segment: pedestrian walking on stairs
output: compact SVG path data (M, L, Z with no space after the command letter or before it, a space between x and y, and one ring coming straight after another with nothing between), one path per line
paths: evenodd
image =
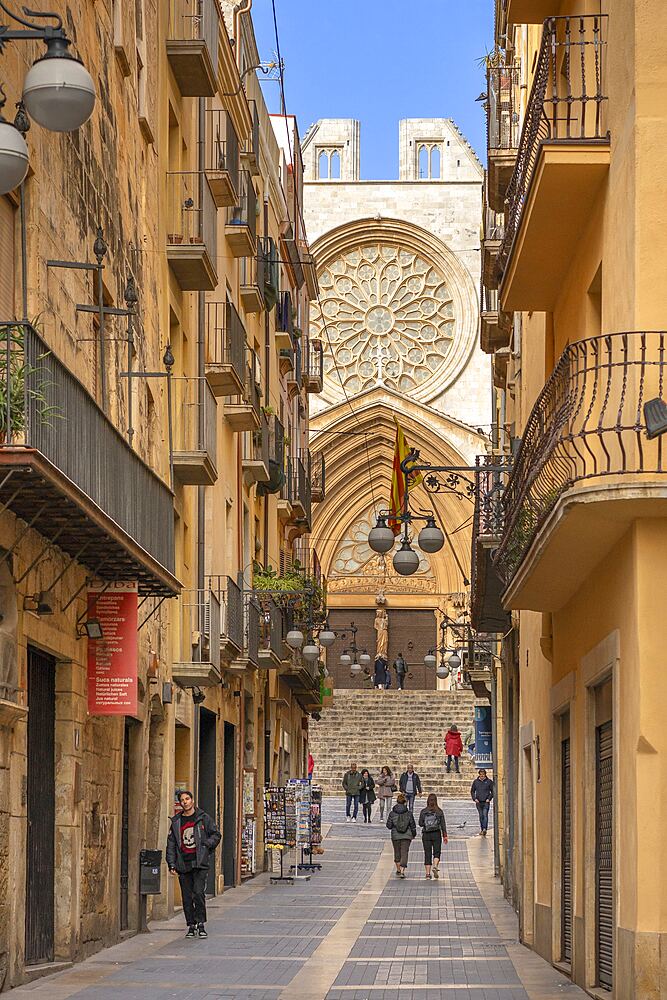
M494 790L494 785L493 780L487 777L487 773L485 769L479 769L478 776L473 782L471 788L471 796L478 810L481 830L480 835L486 838L488 827L488 816L491 802L493 798Z
M456 725L452 724L447 732L445 736L445 751L447 756L446 769L447 773L451 773L451 765L453 759L455 771L459 775L459 758L462 753L463 747L461 735Z
M416 835L416 826L414 816L408 808L406 797L403 793L399 793L396 803L389 814L386 823L387 828L391 831L391 834L397 877L406 878L406 873L410 844Z
M391 770L388 766L383 766L379 777L376 782L376 793L379 800L379 810L380 820L384 819L385 808L388 815L391 810L393 796L397 789L396 782Z
M381 656L378 656L375 661L374 666L374 687L377 689L383 689L386 687L387 675L387 660Z
M348 770L343 777L342 784L346 794L346 822L352 822L356 823L357 819L359 803L359 795L364 782L361 773L359 772L357 763L353 762ZM351 816L351 810L354 814Z
M400 691L404 688L405 678L408 671L407 665L402 653L400 651L393 664L396 673L397 679L397 686Z
M372 804L376 801L375 785L375 781L367 769L363 769L361 773L363 780L363 784L360 790L359 800L362 806L364 819L364 823L371 823Z
M419 775L415 772L413 764L408 764L407 769L401 776L399 782L400 791L404 793L406 797L408 807L411 813L414 812L414 802L416 795L422 795L422 785Z
M428 795L426 808L422 809L419 818L419 825L422 829L422 840L424 852L425 875L426 879L439 878L439 869L442 845L448 842L445 818L443 810L439 807L436 794L432 793Z

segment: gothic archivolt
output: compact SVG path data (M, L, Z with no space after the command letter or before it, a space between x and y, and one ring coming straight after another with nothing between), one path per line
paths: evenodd
M346 225L321 238L313 248L318 262L321 311L317 304L312 307L311 329L322 338L325 348L325 374L324 397L331 402L385 385L422 401L435 398L458 376L469 356L475 337L476 297L469 274L442 242L418 227L394 220L362 220Z

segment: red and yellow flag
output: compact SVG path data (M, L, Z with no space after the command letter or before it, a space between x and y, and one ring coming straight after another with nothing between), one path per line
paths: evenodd
M400 534L402 526L400 521L395 518L402 513L405 499L406 478L401 469L401 464L406 458L410 451L402 429L394 417L396 427L395 448L394 452L389 510L388 525L396 536ZM414 487L420 484L422 480L421 474L409 476L409 487Z

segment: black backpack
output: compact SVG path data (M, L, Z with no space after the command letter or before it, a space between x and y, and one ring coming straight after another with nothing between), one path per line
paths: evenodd
M434 832L440 828L440 819L437 813L429 810L425 813L424 820L424 830L427 832Z
M410 828L410 824L411 814L407 809L405 812L395 813L395 818L394 825L398 833L404 834L407 833Z

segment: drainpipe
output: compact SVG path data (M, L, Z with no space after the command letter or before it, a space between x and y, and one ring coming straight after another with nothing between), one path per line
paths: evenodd
M264 379L264 391L265 405L269 405L270 399L271 345L269 311L265 309L265 334ZM265 494L264 499L263 525L264 537L264 548L263 559L264 567L268 569L269 563L269 494ZM264 202L264 221L263 226L265 239L267 237L269 226L269 216L268 199L265 195Z
M203 380L205 372L205 294L201 290L197 296L197 367L199 408L198 423L198 434L200 447L204 444L206 437L204 402L205 396L205 384ZM205 179L205 98L198 98L198 168L199 225L203 234L204 189ZM197 588L200 593L204 591L205 565L205 487L199 486L197 490ZM198 795L199 767L200 705L194 705L194 775L195 795Z
M495 669L491 671L491 706L492 728L492 747L494 786L494 876L498 877L500 873L499 818L498 811L498 805L500 793L499 782L497 720L497 674Z
M242 2L236 5L233 12L233 36L236 41L239 36L239 26L240 16L251 11L253 0L242 0ZM240 55L240 47L236 50ZM239 71L241 68L239 64Z

